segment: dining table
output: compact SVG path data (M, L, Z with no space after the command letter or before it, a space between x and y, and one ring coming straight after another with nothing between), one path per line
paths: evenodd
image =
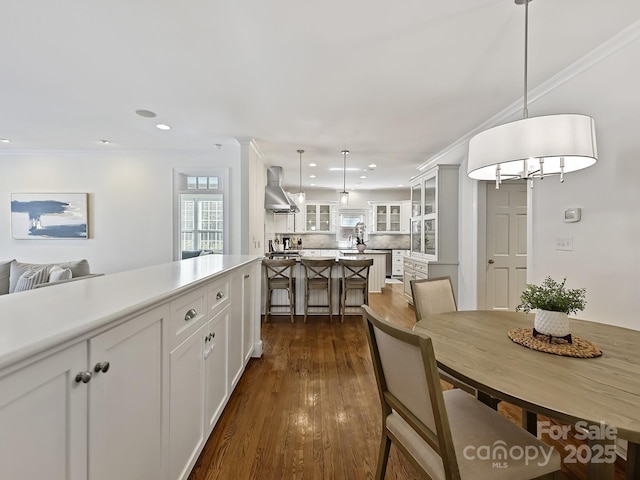
M535 314L521 312L489 310L445 312L418 320L413 329L432 338L437 363L441 369L489 396L521 407L534 415L540 414L566 425L577 426L584 435L586 448L567 445L569 461L587 462L587 478L601 480L614 478L615 438L627 440L626 479L640 479L640 344L640 331L602 323L570 318L570 330L574 341L585 340L599 348L601 355L589 358L560 355L530 348L511 339L508 332L533 327ZM559 426L552 427L539 422L540 429L559 436L565 433Z

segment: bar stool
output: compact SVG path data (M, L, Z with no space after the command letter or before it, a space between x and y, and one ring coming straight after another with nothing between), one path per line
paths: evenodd
M291 318L291 322L294 323L295 307L295 279L293 276L293 268L296 264L296 259L263 259L262 264L264 268L267 291L266 293L265 316L265 323L266 323L273 307L289 307L289 311ZM289 304L271 304L273 290L286 290L288 295Z
M373 263L373 259L355 260L339 258L339 264L342 268L342 275L340 287L341 291L340 312L341 310L341 323L344 323L344 319L346 307L351 306L355 306L359 307L363 304L368 304L368 284L369 270ZM347 290L355 290L362 291L363 295L363 299L361 303L351 305L347 304Z
M305 308L304 321L306 324L309 307L326 307L329 311L330 321L333 322L332 311L331 278L331 272L332 268L335 264L334 258L328 259L318 259L302 258L301 262L305 269L306 281ZM310 294L312 290L321 290L323 289L327 291L327 300L326 304L309 304Z

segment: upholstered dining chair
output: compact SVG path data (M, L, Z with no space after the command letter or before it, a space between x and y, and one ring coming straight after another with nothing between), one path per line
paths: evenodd
M268 259L264 258L262 262L265 274L266 291L265 308L265 323L267 323L273 307L288 307L292 323L294 323L295 307L295 279L293 275L293 270L296 264L296 259ZM274 290L286 290L288 297L288 304L272 304L272 295Z
M342 275L340 283L340 303L341 323L344 323L346 308L350 306L355 306L359 307L363 304L368 304L368 292L369 294L368 281L370 268L373 264L373 259L349 259L339 258L339 264L342 271ZM363 296L363 300L357 304L348 305L347 300L347 294L349 290L354 290L361 291Z
M450 277L446 276L415 280L410 281L416 321L418 321L428 316L446 312L457 311L457 306ZM440 369L439 370L440 378L455 387L460 388L473 395L477 395L476 389L453 377Z
M384 480L391 442L421 471L429 478L437 480L496 480L559 479L561 459L557 451L473 397L458 389L442 391L431 339L427 336L387 322L377 315L366 305L362 305L363 316L382 408L382 435L375 479Z
M307 322L308 311L309 307L327 307L331 323L333 321L332 308L331 281L331 271L336 262L333 258L327 259L302 258L301 263L305 269L306 284L305 295L305 304L304 323ZM315 290L326 290L327 294L327 302L323 304L310 304L311 292Z

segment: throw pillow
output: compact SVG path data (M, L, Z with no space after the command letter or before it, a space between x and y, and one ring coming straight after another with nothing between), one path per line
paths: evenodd
M10 280L10 269L12 261L0 261L0 295L7 294L9 293Z
M41 269L30 270L22 274L18 281L14 292L18 292L25 291L33 289L36 285L47 282L48 276L48 268L46 267L39 268Z
M63 280L67 280L72 278L72 271L68 268L61 268L60 266L54 265L49 272L49 283Z

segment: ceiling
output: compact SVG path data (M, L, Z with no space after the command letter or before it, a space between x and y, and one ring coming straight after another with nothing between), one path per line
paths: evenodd
M225 149L237 145L236 138L253 138L268 164L284 166L285 184L299 186L299 148L303 149L302 187L342 188L342 149L348 149L346 188L378 189L404 187L419 166L508 106L521 100L523 88L524 8L509 0L405 0L398 2L363 0L308 2L297 0L191 0L184 2L161 0L29 0L3 3L0 19L0 136L11 143L0 143L0 154L35 150L172 151ZM537 0L530 3L529 86L530 91L640 19L640 2L627 0ZM138 108L156 112L157 118L144 118L134 113ZM169 132L156 129L157 122L171 125ZM590 114L588 103L579 113ZM378 167L364 172L372 162Z

